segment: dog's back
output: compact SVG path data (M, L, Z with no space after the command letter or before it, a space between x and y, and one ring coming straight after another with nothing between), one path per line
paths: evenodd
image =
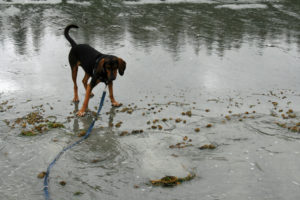
M86 44L78 44L71 48L70 55L74 56L75 59L80 62L80 64L84 70L84 71L90 75L92 75L95 64L96 59L102 55L101 53L92 47Z
M87 73L91 76L93 73L93 67L94 69L96 59L102 55L101 53L89 45L87 44L78 44L71 38L69 34L69 30L72 28L80 28L76 25L69 25L64 29L64 34L66 38L70 43L72 47L70 51L69 58L69 60L71 67L77 65L77 63L81 63L80 64L86 73Z

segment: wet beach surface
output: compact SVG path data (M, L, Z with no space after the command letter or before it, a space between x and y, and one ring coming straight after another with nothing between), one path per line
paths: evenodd
M64 154L51 170L49 188L52 199L201 199L205 200L224 199L228 200L247 199L295 200L300 198L300 13L300 3L296 0L260 1L240 0L198 1L160 0L122 1L44 1L0 0L0 195L0 199L43 199L43 180L36 177L39 173L46 170L51 161L63 148L79 139L78 134L89 126L99 103L104 86L100 84L93 91L95 95L90 101L88 114L84 117L76 117L75 113L82 104L84 96L84 88L81 82L84 72L79 69L78 81L80 103L73 104L73 86L68 58L70 46L62 34L66 24L76 23L80 29L69 31L77 43L87 43L104 53L120 56L128 63L124 76L118 76L114 84L115 99L124 105L119 108L112 108L107 97L100 116L90 137ZM153 187L149 181L167 176L184 177L193 172L196 177L175 187ZM40 119L64 124L63 128L39 127L43 130L32 137L20 134L46 122L36 122ZM200 148L210 144L214 145L213 149ZM30 118L36 119L31 125Z

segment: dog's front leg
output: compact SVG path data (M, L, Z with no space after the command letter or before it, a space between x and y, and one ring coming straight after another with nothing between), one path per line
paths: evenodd
M88 84L86 89L86 93L85 98L83 104L81 108L77 113L78 116L84 116L85 114L85 112L88 106L90 96L92 89L91 84Z
M86 91L87 88L87 84L88 80L90 77L86 72L85 75L82 81L82 82ZM91 91L90 97L93 97L94 95Z
M114 98L113 91L113 84L111 81L108 85L109 90L109 94L112 105L112 106L116 107L120 107L122 104L117 102Z

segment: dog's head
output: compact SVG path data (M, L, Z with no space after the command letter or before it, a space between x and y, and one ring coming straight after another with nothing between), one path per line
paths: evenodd
M108 56L108 57L101 59L101 60L99 64L100 69L101 67L101 71L105 73L108 80L108 82L110 82L116 79L118 71L121 76L125 75L124 74L124 72L126 68L126 63L123 59L113 56Z

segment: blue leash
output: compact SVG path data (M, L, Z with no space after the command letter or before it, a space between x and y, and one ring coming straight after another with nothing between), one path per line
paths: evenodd
M105 89L103 92L99 107L97 113L96 117L90 125L88 129L88 130L84 136L84 137L72 144L62 150L54 159L49 165L46 172L44 179L44 191L45 199L48 200L50 199L49 191L48 190L49 176L51 168L53 167L55 163L60 157L64 152L83 141L84 140L89 136L91 132L99 114L103 106L105 97L106 95L106 86Z

